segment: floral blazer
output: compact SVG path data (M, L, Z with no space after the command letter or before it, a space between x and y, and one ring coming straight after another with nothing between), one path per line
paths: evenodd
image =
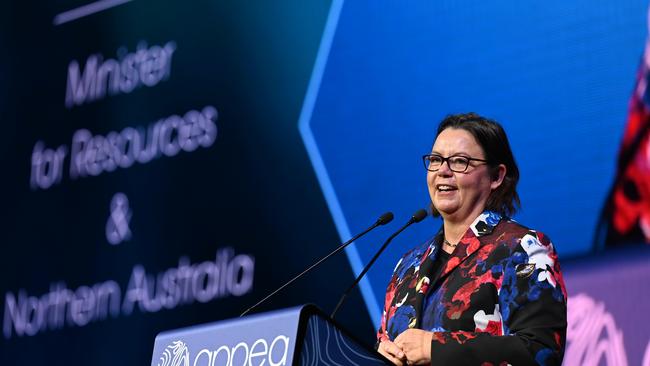
M441 249L442 230L432 239L406 253L396 266L386 293L384 310L378 335L378 342L387 339L393 340L407 328L418 328L434 332L431 348L432 362L439 365L560 365L562 360L566 333L566 291L555 249L547 236L523 226L494 212L486 211L475 220L463 237L436 278L428 278L427 274Z

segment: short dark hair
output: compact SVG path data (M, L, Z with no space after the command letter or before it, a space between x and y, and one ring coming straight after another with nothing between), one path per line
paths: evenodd
M501 185L491 193L487 200L485 209L497 212L504 216L512 217L520 206L520 200L516 188L519 178L519 171L513 155L505 132L502 126L494 120L483 117L475 113L471 113L449 115L442 120L438 127L436 138L444 130L449 128L465 130L473 136L481 147L490 168L490 172L495 179L498 172L498 164L504 164L506 168L506 174ZM439 215L432 203L431 207L434 215Z

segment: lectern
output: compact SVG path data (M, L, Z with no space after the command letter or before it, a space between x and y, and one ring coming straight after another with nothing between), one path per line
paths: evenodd
M319 309L312 305L286 309L239 318L159 333L155 340L151 366L234 366L325 365L391 365L389 361L368 346L357 340Z

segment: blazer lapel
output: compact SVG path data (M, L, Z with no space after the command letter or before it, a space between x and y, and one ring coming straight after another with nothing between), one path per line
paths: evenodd
M422 317L422 309L424 298L433 284L434 278L431 278L432 274L432 267L440 249L439 244L441 236L442 230L440 230L433 239L429 241L428 246L423 256L420 258L419 269L417 273L417 282L415 286L414 293L410 296L415 296L414 307L416 312L414 328L415 327L419 329Z
M489 234L493 231L495 226L499 223L502 218L499 214L491 211L485 211L475 219L460 241L451 255L439 277L442 278L452 271L482 246L481 237Z

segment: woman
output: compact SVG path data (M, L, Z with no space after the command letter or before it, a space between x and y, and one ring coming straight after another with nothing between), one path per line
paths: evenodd
M434 215L442 217L443 226L433 239L407 252L397 264L387 290L383 317L378 334L378 351L397 365L433 364L446 365L560 365L563 356L566 330L566 292L555 250L548 237L512 221L509 217L515 213L519 200L516 190L519 173L503 128L496 122L472 113L448 116L440 124L431 153L423 157L427 171L427 182Z

